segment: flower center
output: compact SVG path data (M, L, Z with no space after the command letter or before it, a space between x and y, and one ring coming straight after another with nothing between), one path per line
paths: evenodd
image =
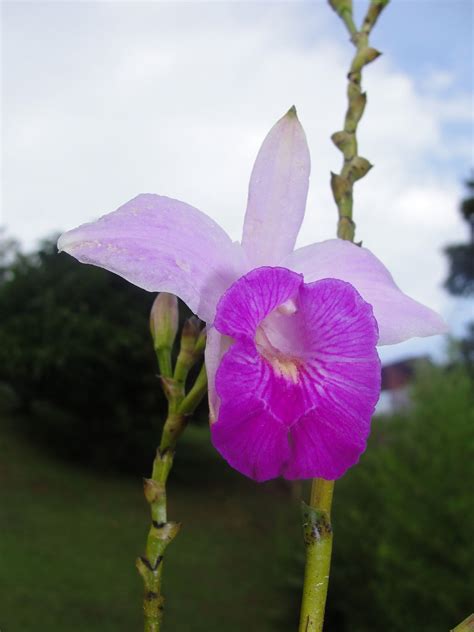
M299 345L296 344L295 317L297 309L293 301L287 301L275 310L261 322L256 332L255 341L258 352L271 366L276 376L284 378L296 385L299 380L299 371L303 363L298 350Z

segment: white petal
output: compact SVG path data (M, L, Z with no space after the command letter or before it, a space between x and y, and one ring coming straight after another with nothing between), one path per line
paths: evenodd
M216 373L221 361L222 357L232 344L232 339L219 333L214 327L209 327L207 331L207 336L205 354L205 362L208 380L208 391L210 415L210 424L214 423L217 419L219 410L219 398L216 391L215 384L215 379Z
M310 158L305 133L296 115L296 111L293 107L270 131L260 148L250 179L247 209L245 218L242 245L254 267L279 264L283 257L292 252L304 215L309 182Z
M213 321L217 302L226 289L249 268L241 245L233 243L223 229L210 218L195 208L177 200L152 194L144 194L136 197L115 211L94 222L86 224L65 233L59 239L58 248L70 254L82 262L102 267L119 275L134 284L147 290L167 292L177 295L202 319L209 323Z

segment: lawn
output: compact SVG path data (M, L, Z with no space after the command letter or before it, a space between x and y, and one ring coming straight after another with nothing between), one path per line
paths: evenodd
M0 425L0 481L1 497L0 530L0 628L2 632L30 631L115 632L141 630L141 581L134 568L134 560L143 550L148 523L147 507L142 496L141 481L88 471L56 459L30 443L15 428L11 420L3 419ZM178 453L175 472L170 483L170 518L182 522L182 531L168 550L165 564L166 630L200 632L218 630L267 632L286 628L285 623L295 610L294 595L285 590L288 543L291 550L298 546L300 535L298 504L288 485L282 482L257 485L230 471L208 445L207 429L189 428Z
M359 464L338 481L333 514L335 538L326 622L328 632L446 632L472 612L474 553L472 545L474 458L474 413L471 376L462 369L432 369L422 377L413 392L414 406L405 415L374 420L370 443ZM132 632L141 630L141 583L133 563L143 551L149 520L139 477L98 474L54 458L20 432L21 424L0 416L0 632ZM182 522L182 531L167 551L164 570L165 616L164 632L288 632L296 630L302 575L303 550L299 513L299 498L308 496L308 489L296 488L281 480L259 485L231 471L209 444L207 427L189 427L180 443L169 487L170 519Z

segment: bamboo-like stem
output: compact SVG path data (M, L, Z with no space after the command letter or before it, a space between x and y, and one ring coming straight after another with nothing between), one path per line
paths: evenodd
M137 559L136 565L144 583L144 600L143 604L144 622L144 632L161 632L164 602L162 591L163 558L166 548L179 532L181 524L168 521L166 484L173 464L174 452L178 439L186 427L187 417L192 414L204 396L207 386L206 374L204 364L194 385L186 395L186 379L190 370L202 356L205 345L205 332L200 332L198 324L194 319L186 322L181 338L181 345L174 371L172 373L171 348L162 348L157 356L161 373L162 386L168 400L168 414L163 429L159 448L157 449L150 478L144 480L144 495L150 507L151 523L146 543L145 554Z
M345 116L343 129L330 136L343 155L343 164L339 174L331 173L331 186L339 217L337 229L337 236L342 239L353 241L355 234L355 224L353 220L353 188L355 182L365 176L372 167L368 160L358 155L357 128L359 122L363 115L367 100L366 94L361 90L362 68L380 56L380 52L369 46L369 36L380 14L390 0L371 0L368 10L360 30L355 29L352 17L352 0L329 0L330 4L342 19L349 33L356 50L349 69L347 93L348 105Z
M331 510L334 482L323 479L313 479L309 505L303 502L303 528L306 551L306 562L299 632L321 632L323 628L324 616L329 577L333 538L331 520Z
M361 87L362 68L381 54L369 46L369 36L380 14L390 0L371 0L361 27L358 31L353 21L352 0L328 0L330 5L340 17L347 29L356 48L348 75L348 86L347 90L348 106L345 116L343 130L332 135L333 142L342 152L344 159L340 174L331 173L331 185L339 216L337 230L337 237L353 242L355 234L355 224L353 220L353 184L369 171L372 166L368 160L359 156L356 132L366 104L366 96ZM322 479L313 479L309 505L303 504L303 527L306 552L306 560L299 632L322 632L329 579L333 536L331 520L331 508L335 482Z
M154 460L152 478L144 480L144 490L145 496L150 505L151 515L152 520L146 543L145 555L138 558L136 564L138 570L144 581L144 600L143 604L144 620L144 632L159 632L161 628L164 600L161 589L164 551L177 534L180 528L180 524L167 521L166 483L173 461L174 453L171 449L164 452L158 449Z

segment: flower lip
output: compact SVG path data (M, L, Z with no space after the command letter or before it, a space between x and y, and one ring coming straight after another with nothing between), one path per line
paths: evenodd
M221 401L218 419L212 426L212 437L215 446L233 467L258 481L281 475L289 479L315 477L336 478L357 461L366 444L371 418L380 389L380 364L376 350L378 330L371 308L350 284L336 279L325 279L305 285L301 276L283 268L264 267L252 271L234 283L218 304L215 327L221 332L233 337L235 342L223 357L216 375L216 389ZM274 456L266 454L267 444L274 446Z
M262 326L259 326L255 337L256 347L261 357L265 359L271 366L276 375L291 380L294 384L298 383L299 376L298 375L301 363L301 359L295 356L288 355L272 345L267 334Z
M253 339L261 322L275 309L286 304L296 296L298 291L303 284L303 275L291 271L285 268L264 266L253 270L241 277L229 287L220 299L217 306L215 324L216 329L222 334L230 336L235 339Z

